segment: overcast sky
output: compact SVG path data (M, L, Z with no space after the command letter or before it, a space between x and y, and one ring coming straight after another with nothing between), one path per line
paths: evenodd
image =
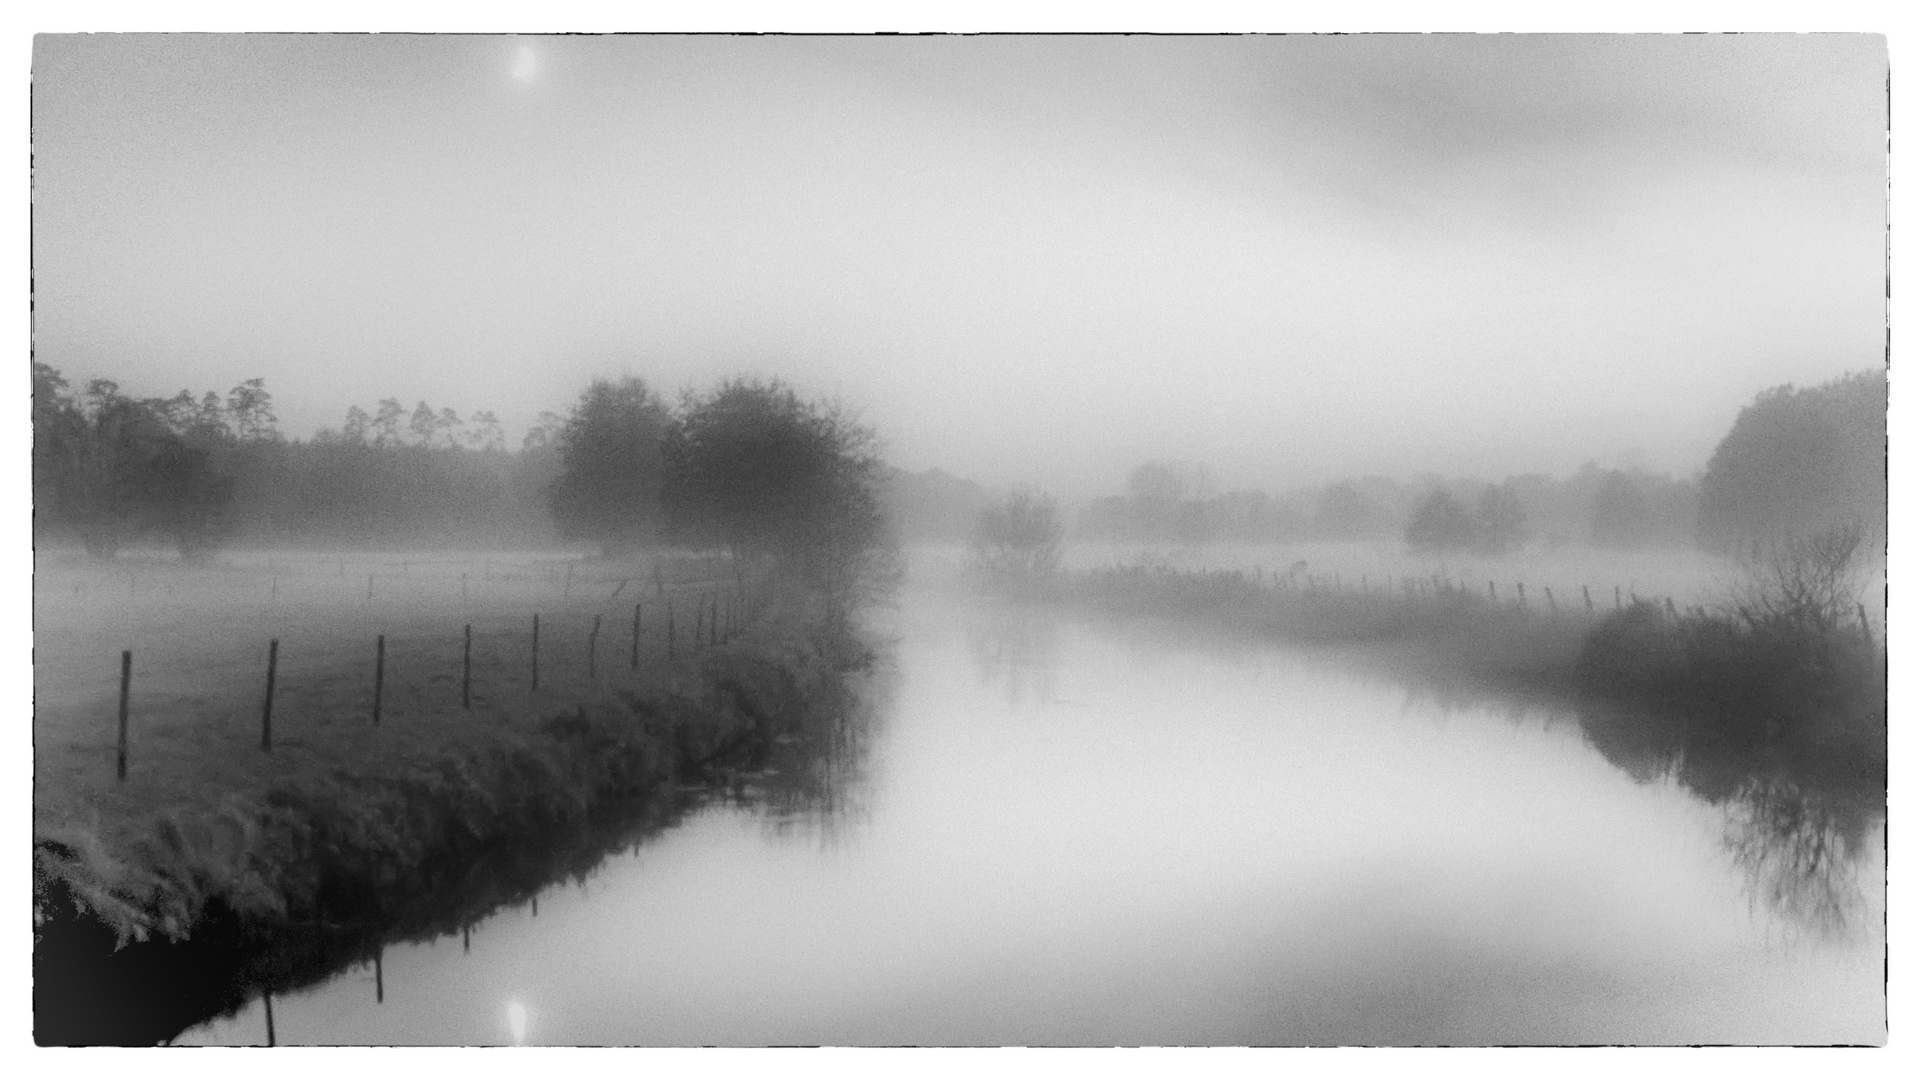
M1589 458L1691 474L1754 392L1881 363L1885 322L1885 42L1862 36L789 38L93 35L37 38L33 73L35 354L75 379L109 376L139 395L219 389L264 376L287 433L301 438L382 397L499 414L515 437L542 409L563 412L591 376L636 373L670 394L740 371L785 377L810 393L837 396L880 429L895 463L1081 496L1119 488L1129 467L1150 456L1207 462L1222 485L1282 486L1346 475L1565 473Z

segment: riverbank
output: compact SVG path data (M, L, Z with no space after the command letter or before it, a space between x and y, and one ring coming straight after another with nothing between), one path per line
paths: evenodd
M1384 586L1339 588L1302 585L1284 576L1135 566L1068 575L1021 590L1028 595L1102 615L1195 622L1229 633L1361 654L1414 676L1426 684L1577 704L1583 715L1640 715L1651 755L1671 764L1685 754L1767 760L1797 782L1884 785L1886 765L1886 648L1872 637L1863 611L1859 627L1736 618L1639 599L1607 612L1516 592L1502 599L1445 579L1400 579Z
M554 692L484 712L411 717L408 723L307 725L296 744L239 759L228 730L212 724L184 730L178 751L224 757L219 785L164 782L113 786L114 802L89 814L37 815L34 854L36 946L36 1037L41 1043L158 1041L257 992L299 985L399 934L440 932L576 866L581 870L640 821L664 821L684 802L676 792L755 768L776 738L788 737L840 703L842 675L863 656L859 643L832 634L825 601L796 589L768 590L763 608L727 640L650 654L615 678L571 684L567 701Z
M1463 585L1439 579L1405 579L1344 588L1301 583L1282 575L1255 575L1240 571L1187 571L1137 566L1102 569L1059 578L1032 594L1078 609L1110 616L1165 619L1209 625L1224 632L1305 645L1358 650L1453 681L1532 694L1571 694L1574 689L1574 664L1586 632L1600 618L1589 613L1531 605L1522 600L1494 601Z

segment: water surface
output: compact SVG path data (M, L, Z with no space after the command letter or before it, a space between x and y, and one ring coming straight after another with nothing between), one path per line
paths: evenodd
M717 801L595 870L448 938L386 948L377 992L370 965L272 1003L280 1043L837 1044L1816 1043L1885 1041L1878 834L1859 861L1824 870L1844 918L1811 921L1770 897L1733 814L1664 779L1640 783L1591 748L1571 715L1499 705L1443 707L1407 686L1319 657L1071 619L918 586L887 620L896 644L868 690L873 715L807 785L774 775L736 801ZM260 1003L186 1033L179 1042L264 1042L265 1014Z

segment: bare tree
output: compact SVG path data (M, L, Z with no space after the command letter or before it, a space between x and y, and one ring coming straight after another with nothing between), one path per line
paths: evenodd
M1825 633L1840 627L1855 614L1862 599L1865 582L1866 526L1858 520L1792 536L1768 550L1756 552L1746 560L1744 579L1734 590L1734 605L1739 615L1751 626L1766 625Z

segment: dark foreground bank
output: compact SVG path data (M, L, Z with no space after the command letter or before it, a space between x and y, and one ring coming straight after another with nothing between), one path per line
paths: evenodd
M606 854L669 822L727 778L761 768L770 754L829 724L848 701L847 677L866 655L817 600L793 596L734 641L667 668L642 685L614 689L534 719L477 725L451 740L369 767L309 771L262 788L155 814L149 827L36 835L34 852L35 1034L41 1044L152 1044L266 993L289 991L378 954L384 943L450 934L501 905L519 902L555 879L586 872Z

